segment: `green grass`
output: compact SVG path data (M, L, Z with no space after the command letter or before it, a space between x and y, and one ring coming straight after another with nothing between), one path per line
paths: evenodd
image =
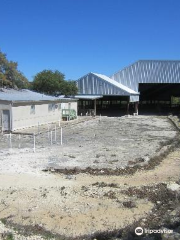
M12 233L8 233L5 239L8 240L14 240L13 234Z

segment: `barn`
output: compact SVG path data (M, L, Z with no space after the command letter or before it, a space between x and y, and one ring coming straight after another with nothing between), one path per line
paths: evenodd
M39 93L28 90L22 90L8 89L2 88L0 91L0 119L1 127L2 131L12 131L24 128L50 123L58 121L62 118L62 109L73 109L77 112L77 100L70 98L62 98L54 97Z
M77 97L79 96L79 112L87 112L92 109L96 112L103 114L118 114L131 113L146 112L155 112L159 113L172 111L179 108L180 88L180 61L168 60L140 60L108 77L104 75L95 73L90 73L78 79L77 82L79 93Z

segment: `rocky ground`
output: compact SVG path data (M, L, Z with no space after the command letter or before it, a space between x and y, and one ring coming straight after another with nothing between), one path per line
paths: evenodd
M46 148L39 148L35 154L29 148L21 149L2 150L0 158L0 231L2 239L100 239L146 239L180 239L180 203L179 193L180 189L180 160L179 135L171 123L167 118L149 117L135 117L125 118L102 118L100 124L98 119L78 124L66 131L65 134L67 143L63 147L56 145ZM173 233L163 233L145 234L137 238L134 232L136 227L142 227L144 231L149 228L159 230L165 227L174 231ZM69 156L68 161L61 162L61 158L65 153L67 146L73 151L67 154L75 155L74 151L81 143L81 153L74 158ZM113 165L106 162L111 160L111 154L116 154L116 160ZM105 156L94 157L98 153L97 143L100 150ZM85 164L79 158L80 154L84 158ZM72 138L68 133L73 131ZM96 165L91 164L97 159ZM89 146L89 156L86 152ZM99 168L102 163L103 169ZM106 147L109 151L102 148Z
M175 138L176 134L176 130L175 129L167 118L148 116L150 117L142 116L132 117L109 118L107 117L97 118L78 123L76 122L63 127L63 146L60 145L60 131L58 128L56 135L57 142L50 146L50 144L47 132L41 134L36 137L36 153L33 153L33 136L21 136L19 140L19 135L12 135L12 148L8 149L8 135L3 137L3 143L1 146L2 150L0 154L1 159L0 166L6 172L11 170L19 172L23 171L20 166L26 167L25 171L36 171L40 168L49 169L47 168L65 169L63 168L71 169L75 168L84 169L90 167L93 169L111 169L124 168L129 165L134 165L135 162L148 162L150 158L154 157L159 150ZM55 136L53 131L53 142ZM3 164L3 159L7 160ZM16 162L18 162L17 169L16 168ZM24 163L24 159L26 159L26 164Z

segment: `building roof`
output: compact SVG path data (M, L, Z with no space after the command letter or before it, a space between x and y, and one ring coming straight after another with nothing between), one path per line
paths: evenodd
M120 83L119 83L116 81L112 79L107 76L102 74L92 73L93 74L102 79L115 86L126 92L130 94L139 94L139 93L131 89Z
M93 100L98 99L104 97L101 95L76 95L75 98L78 99L82 99L87 100L85 99L89 100Z
M139 83L180 83L180 60L140 60L126 67L112 75L111 78L117 82L122 84L136 91L138 90Z
M65 100L69 100L67 99L69 98L60 97L56 97L43 94L32 91L25 89L20 90L1 88L0 91L0 100L6 101L17 102L21 102L36 101L34 102L43 101L52 101ZM72 100L72 99L68 99L70 100Z

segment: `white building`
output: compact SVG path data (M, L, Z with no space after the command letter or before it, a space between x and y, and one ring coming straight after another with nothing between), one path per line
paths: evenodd
M2 130L5 131L9 130L12 131L19 129L35 126L39 124L45 124L54 122L58 121L62 119L62 109L73 109L77 112L77 100L69 98L59 98L45 95L28 90L1 89L0 90L0 119Z

